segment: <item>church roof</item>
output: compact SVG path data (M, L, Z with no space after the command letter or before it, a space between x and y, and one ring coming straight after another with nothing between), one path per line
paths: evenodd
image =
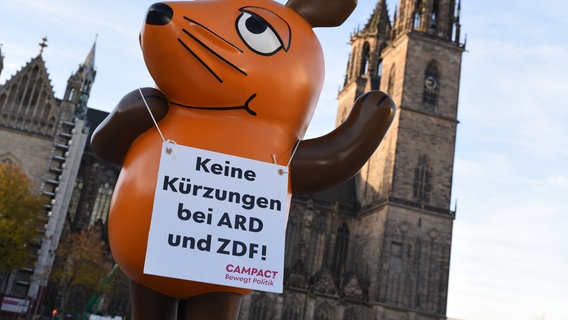
M55 122L59 117L59 104L54 95L53 87L42 56L40 51L40 54L33 58L4 84L0 89L0 112L2 115L0 119L0 125L37 134L50 136L54 134L55 126Z

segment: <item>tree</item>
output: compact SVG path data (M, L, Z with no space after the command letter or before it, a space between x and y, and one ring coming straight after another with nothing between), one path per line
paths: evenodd
M62 297L60 305L60 309L64 311L72 311L76 312L81 311L89 296L97 292L102 284L102 281L109 272L111 268L111 264L107 263L106 256L105 244L102 240L100 228L93 226L71 234L60 244L56 254L57 262L51 275L51 280L58 285Z
M32 182L21 169L13 165L5 163L0 163L0 271L9 272L16 269L31 265L33 262L33 251L37 250L42 234L42 227L45 221L41 211L43 201L43 197L32 192Z

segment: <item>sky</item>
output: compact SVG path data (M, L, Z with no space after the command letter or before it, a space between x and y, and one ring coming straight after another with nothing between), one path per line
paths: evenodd
M462 43L467 33L467 45L463 57L458 117L459 121L452 194L452 206L458 206L454 226L447 316L467 320L483 319L548 320L568 320L568 177L568 103L565 97L568 92L568 21L568 1L548 0L533 1L523 0L461 0ZM124 94L139 87L154 86L143 63L138 44L138 35L147 7L155 1L143 0L99 1L76 0L1 0L0 5L0 40L4 63L0 84L4 82L38 53L42 37L47 36L47 47L43 54L57 98L62 98L68 78L84 60L96 38L96 58L97 74L89 102L90 107L110 111ZM340 28L317 29L326 59L326 78L317 111L308 132L308 137L318 136L333 129L337 105L336 96L344 77L347 57L350 51L349 36L359 26L364 25L375 5L375 0L360 0L357 9ZM398 0L388 0L391 16Z

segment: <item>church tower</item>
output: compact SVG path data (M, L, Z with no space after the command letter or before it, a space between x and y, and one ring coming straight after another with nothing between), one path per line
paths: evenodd
M451 208L451 192L456 138L458 97L462 54L465 48L460 42L460 4L453 0L400 0L391 21L385 0L378 1L365 26L351 34L351 48L344 83L338 95L337 125L345 120L356 98L368 90L382 90L392 97L398 108L394 121L379 148L355 177L340 186L315 194L294 196L291 203L286 234L284 293L280 295L255 292L244 299L239 320L286 319L325 320L341 319L414 320L446 320L451 243L455 212Z
M69 78L63 100L67 101L76 106L75 109L75 114L80 115L85 114L87 110L87 104L93 82L94 82L96 74L95 65L95 58L96 40L82 65L81 64L76 72Z
M460 4L453 0L400 0L392 25L385 14L386 6L381 0L364 29L356 32L351 39L352 49L344 85L339 94L338 123L344 120L355 97L370 89L379 89L388 93L394 100L398 108L396 117L387 135L378 150L355 178L356 195L361 208L359 214L362 227L358 235L363 246L356 250L362 255L376 258L356 267L358 271L372 273L369 289L370 298L382 304L380 314L401 319L404 314L417 314L445 316L446 310L450 253L454 213L450 208L457 121L457 112L461 61L464 45L460 44Z

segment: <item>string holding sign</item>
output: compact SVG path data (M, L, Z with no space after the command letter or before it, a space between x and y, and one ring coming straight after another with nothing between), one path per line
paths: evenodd
M154 116L144 96L140 87L139 86L138 90L141 96L145 106L163 142L168 144L165 149L166 154L172 154L175 150L175 146L177 146L177 144L174 140L168 139L166 140Z
M295 144L291 155L286 167L289 168L293 158L298 148L301 141L302 140L298 140ZM278 169L278 171L277 171L279 175L283 175L288 173L288 171L282 169ZM274 153L272 156L274 164L277 165L276 156Z

